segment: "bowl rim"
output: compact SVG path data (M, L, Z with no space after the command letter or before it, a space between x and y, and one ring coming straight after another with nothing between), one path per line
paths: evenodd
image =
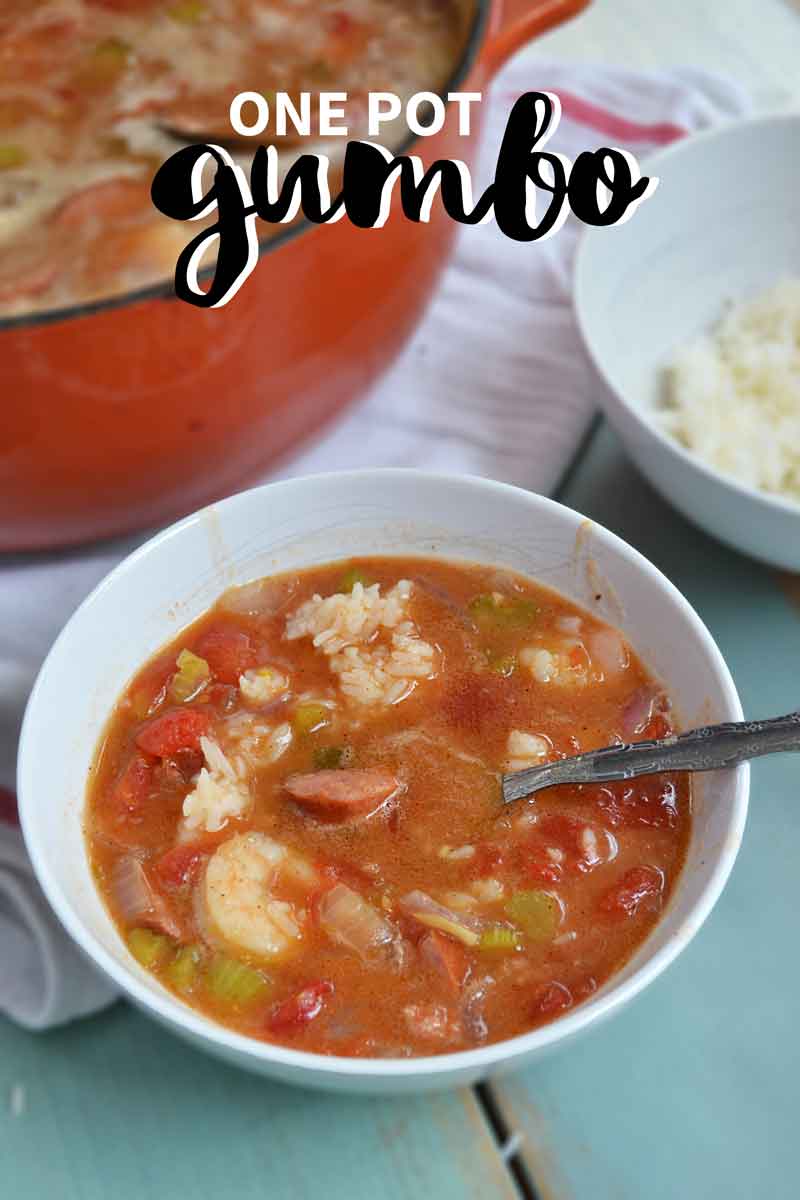
M495 1066L545 1050L617 1011L656 979L691 941L713 909L730 874L742 840L748 808L749 763L731 772L732 797L729 824L709 879L677 932L625 980L615 983L612 975L607 993L582 1003L564 1016L528 1032L480 1048L404 1059L328 1056L252 1039L205 1017L173 997L166 989L154 990L139 981L128 967L116 961L81 921L51 870L27 804L32 790L31 769L36 757L37 732L49 709L47 698L51 662L69 643L73 624L108 590L115 587L148 556L195 525L208 509L200 509L154 535L114 567L92 590L63 627L39 671L25 710L19 745L17 777L20 823L35 875L59 921L79 947L125 995L164 1024L208 1047L219 1055L284 1068L286 1073L390 1082L418 1077L429 1079L472 1073L481 1076ZM214 510L256 507L260 512L270 512L264 496L278 489L307 489L335 479L343 486L365 480L411 480L419 486L449 487L454 484L524 501L535 510L559 509L586 521L579 512L542 495L476 475L453 475L410 468L376 468L315 474L275 482L241 492L209 507ZM712 636L687 599L655 565L617 535L593 520L592 527L609 547L653 579L682 614L706 650L725 699L728 720L742 720L742 707L732 676Z
M584 227L579 234L573 269L573 309L581 338L593 365L606 387L608 393L598 395L598 404L605 410L613 400L628 414L633 417L639 429L651 434L660 447L713 483L720 485L744 500L800 519L800 501L761 490L725 474L683 446L662 429L611 380L592 336L591 325L593 318L585 298L586 281L591 269L587 259L598 239L607 230ZM736 119L679 138L648 156L641 164L642 174L657 173L663 162L693 149L697 143L736 137L745 128L789 124L800 125L800 112L777 112Z
M46 309L0 316L0 330L29 329L92 316L155 300L176 301L173 276L168 276L159 280L120 292ZM472 19L459 56L437 93L446 103L448 93L457 90L478 62L488 36L490 15L495 0L474 0ZM304 234L309 234L318 227L303 217L273 235L264 235L258 239L258 260L263 258ZM421 138L409 130L394 152L398 156L408 153ZM200 270L198 277L201 282L209 281L216 268L216 264L210 264ZM176 150L184 143L176 142ZM260 144L254 139L253 148Z

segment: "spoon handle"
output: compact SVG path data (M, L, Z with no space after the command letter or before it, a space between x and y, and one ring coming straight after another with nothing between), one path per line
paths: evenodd
M765 720L711 725L661 739L599 749L506 776L503 781L503 799L508 803L540 789L562 783L596 783L670 771L706 771L730 767L759 756L786 751L800 751L800 711L784 716Z

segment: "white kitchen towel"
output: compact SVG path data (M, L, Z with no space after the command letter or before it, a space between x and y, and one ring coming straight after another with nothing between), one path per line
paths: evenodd
M520 244L506 240L493 223L461 231L453 259L421 325L393 368L367 399L311 447L284 464L270 478L355 467L400 465L489 476L542 492L553 491L590 424L598 384L580 344L571 309L570 280L577 225L569 220L556 236L543 243ZM558 65L527 56L512 63L499 75L489 96L485 137L476 181L482 188L491 177L499 144L513 100L527 90L548 90L560 95L563 121L548 147L574 158L581 150L617 144L640 156L684 134L745 113L748 99L736 85L699 71L680 68L651 73L601 67ZM31 1028L45 1028L93 1011L114 999L112 989L84 964L49 912L30 873L16 828L0 820L0 1010ZM12 788L19 720L37 669L64 621L99 579L146 535L69 552L0 558L0 783Z

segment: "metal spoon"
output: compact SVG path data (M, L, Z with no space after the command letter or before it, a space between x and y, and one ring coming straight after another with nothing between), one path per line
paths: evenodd
M507 804L531 795L541 789L561 784L589 784L625 779L668 771L706 771L731 767L753 758L774 753L800 750L800 711L767 720L711 725L661 739L607 747L501 776L503 801Z

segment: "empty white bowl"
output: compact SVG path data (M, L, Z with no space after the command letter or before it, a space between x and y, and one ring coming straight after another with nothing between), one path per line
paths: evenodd
M729 301L744 301L788 275L800 275L800 218L797 201L800 190L800 116L791 114L735 123L673 144L648 160L642 171L660 180L657 190L623 226L588 231L579 246L575 274L575 310L585 343L608 389L598 399L637 465L657 489L686 516L723 541L752 556L790 569L800 569L800 503L768 495L725 476L679 445L658 427L655 410L665 367L678 349L715 324Z
M431 475L414 471L388 470L317 476L277 484L244 493L203 510L159 534L115 569L74 614L51 650L33 690L24 721L19 758L19 805L24 835L36 873L53 908L78 945L134 1002L188 1040L230 1061L289 1082L349 1091L405 1091L470 1083L499 1070L526 1063L617 1010L660 974L694 936L719 896L740 845L747 810L748 768L698 778L694 824L687 864L660 924L625 967L586 1003L548 1026L498 1044L442 1056L397 1060L324 1057L248 1039L209 1020L169 993L132 958L100 899L90 873L81 824L86 782L99 736L121 690L144 661L233 584L342 557L374 553L443 556L508 566L542 581L619 626L670 692L683 723L741 719L741 708L732 679L713 640L686 600L653 565L615 536L549 499L482 479Z

